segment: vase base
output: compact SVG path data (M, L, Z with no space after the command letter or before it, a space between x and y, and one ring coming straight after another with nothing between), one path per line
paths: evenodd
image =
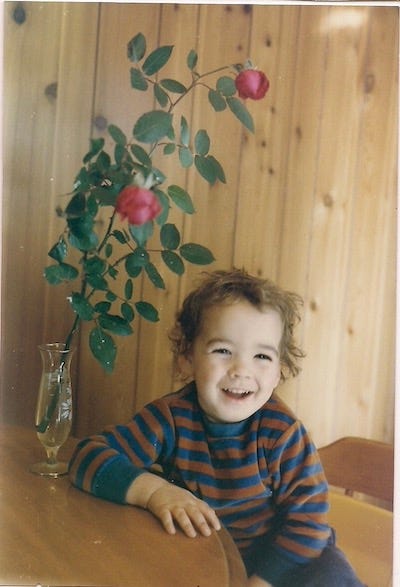
M64 462L58 462L54 464L50 464L46 462L41 462L33 464L30 468L30 472L42 476L46 476L56 478L68 474L68 463Z

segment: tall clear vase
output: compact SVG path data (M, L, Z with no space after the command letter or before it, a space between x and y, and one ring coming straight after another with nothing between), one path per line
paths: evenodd
M66 474L68 469L68 463L58 461L58 452L69 436L72 424L72 394L70 368L73 349L66 348L64 344L58 343L39 345L42 362L42 371L37 400L35 421L36 433L46 452L47 457L46 461L36 463L30 467L31 472L41 475L55 477Z

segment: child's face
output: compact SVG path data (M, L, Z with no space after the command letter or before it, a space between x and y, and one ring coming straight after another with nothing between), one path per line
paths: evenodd
M190 372L196 383L200 406L211 421L220 422L236 422L246 419L258 410L269 398L280 380L280 365L279 348L282 335L282 322L279 314L275 310L267 308L262 312L245 300L234 303L214 306L204 312L201 328L188 359Z

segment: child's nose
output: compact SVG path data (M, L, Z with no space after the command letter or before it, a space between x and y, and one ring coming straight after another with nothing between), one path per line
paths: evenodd
M229 375L232 377L245 377L249 376L249 367L247 362L244 358L237 357L232 360L232 361L231 365L229 369Z

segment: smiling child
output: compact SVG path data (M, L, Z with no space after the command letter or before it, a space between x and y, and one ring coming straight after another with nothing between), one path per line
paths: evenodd
M76 486L99 497L148 509L159 519L167 532L173 535L179 527L188 537L207 536L224 525L231 534L243 558L248 574L247 587L355 587L362 586L344 556L335 546L333 532L327 523L328 487L315 447L303 425L274 393L275 388L289 375L296 376L300 370L298 363L303 354L294 340L294 328L299 319L300 298L267 280L251 276L244 271L234 270L209 273L197 288L186 297L171 336L176 363L189 382L180 390L149 403L125 425L108 427L103 433L83 440L78 446L70 465L70 479ZM151 471L154 464L161 467L162 475Z

